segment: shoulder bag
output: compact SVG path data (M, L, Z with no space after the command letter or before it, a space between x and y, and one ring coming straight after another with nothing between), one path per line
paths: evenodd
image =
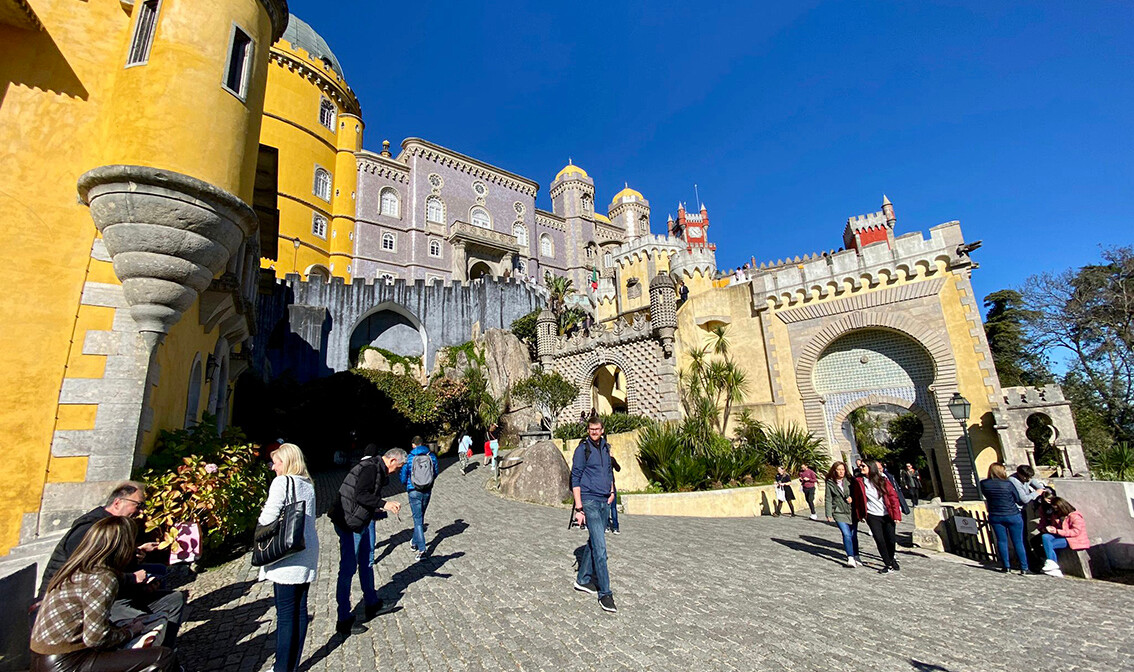
M256 531L251 565L258 567L271 564L305 549L304 529L306 516L306 502L297 498L293 478L288 476L288 497L280 510L277 520L271 524L258 527Z

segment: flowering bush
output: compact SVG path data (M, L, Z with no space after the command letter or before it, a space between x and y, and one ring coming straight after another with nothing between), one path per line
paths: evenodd
M253 528L267 493L269 475L266 463L259 459L256 447L247 443L240 429L230 428L219 434L213 418L207 416L200 424L187 429L162 433L154 453L137 477L150 487L144 514L145 530L157 532L160 547L176 552L178 533L174 526L180 523L196 523L200 528L203 553L223 556L238 546Z

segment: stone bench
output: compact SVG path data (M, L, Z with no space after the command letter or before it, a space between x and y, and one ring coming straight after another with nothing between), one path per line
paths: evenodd
M1056 550L1057 559L1061 570L1065 575L1074 576L1086 579L1093 579L1091 567L1089 550L1076 550L1068 548L1062 548Z

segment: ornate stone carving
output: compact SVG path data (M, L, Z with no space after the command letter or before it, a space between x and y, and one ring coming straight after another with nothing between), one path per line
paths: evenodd
M143 166L111 165L92 169L79 178L78 187L81 200L90 207L92 217L103 238L138 329L151 346L158 342L210 284L256 227L256 216L252 208L235 196L206 182L178 173Z

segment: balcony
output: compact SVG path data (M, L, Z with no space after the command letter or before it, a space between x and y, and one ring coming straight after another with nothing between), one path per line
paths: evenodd
M489 229L484 229L462 221L455 221L451 227L448 240L455 245L473 245L489 249L500 254L516 253L521 250L515 236Z

